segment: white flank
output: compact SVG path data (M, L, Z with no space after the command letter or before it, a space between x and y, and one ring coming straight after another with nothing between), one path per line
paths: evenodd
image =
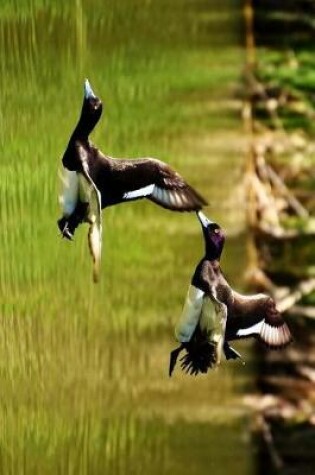
M132 191L128 192L123 195L123 199L127 200L130 199L134 199L148 196L152 194L155 186L154 184L143 187L137 190Z
M60 172L60 177L62 182L62 186L63 186L61 195L59 196L59 200L62 210L63 216L69 217L74 211L76 207L78 199L79 191L79 181L77 173L74 171L70 171L65 168L62 175Z
M240 329L237 332L237 336L242 337L244 337L257 334L258 335L260 334L264 323L264 320L261 320L261 321L251 326L251 327Z
M198 323L202 309L203 303L204 292L192 285L190 285L187 295L182 313L178 322L175 329L175 335L177 340L182 343L189 342Z

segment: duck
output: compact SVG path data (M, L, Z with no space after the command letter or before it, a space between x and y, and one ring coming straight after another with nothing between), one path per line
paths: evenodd
M115 158L105 155L89 140L89 136L99 121L102 114L103 107L102 102L95 94L87 78L84 83L84 97L80 117L73 131L62 159L63 170L62 183L63 188L60 198L62 209L62 215L57 223L62 236L67 239L72 240L76 229L83 221L89 223L89 246L94 262L94 280L98 279L101 251L102 219L100 210L121 203L145 198L168 210L183 212L191 212L201 210L208 202L174 170L166 163L155 158L141 158L133 159Z
M197 215L202 227L203 237L205 245L205 254L197 265L192 277L188 290L183 310L175 328L175 337L181 345L170 353L169 376L173 373L179 355L184 352L180 360L182 370L189 374L196 375L200 373L207 373L209 369L217 367L220 363L223 352L226 359L242 359L241 355L230 345L231 341L251 337L255 338L271 349L283 348L292 341L290 329L277 309L275 301L268 295L261 293L249 296L243 295L232 289L225 277L220 266L220 259L225 243L225 234L218 224L208 219L200 210Z

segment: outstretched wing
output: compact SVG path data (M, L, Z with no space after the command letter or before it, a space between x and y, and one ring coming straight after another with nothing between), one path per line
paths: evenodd
M259 339L270 348L275 349L285 346L292 341L291 333L282 316L277 309L274 300L270 297L263 294L259 294L249 297L233 292L234 301L233 304L233 312L236 316L231 321L231 325L235 327L235 333L237 338L243 338L253 336Z
M125 175L125 182L130 191L125 192L123 196L123 200L134 200L143 198L147 198L164 208L176 211L197 211L207 204L206 200L193 188L185 182L181 176L170 167L163 162L152 158L147 159L129 160L124 161L114 160L117 168L124 162L123 172Z

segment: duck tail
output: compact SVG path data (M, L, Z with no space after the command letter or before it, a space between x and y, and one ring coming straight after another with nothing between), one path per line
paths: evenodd
M189 344L186 347L186 353L181 359L181 367L187 374L196 375L200 373L207 373L209 369L210 369L216 365L216 356L215 358L216 350L214 343L205 342L197 346Z
M207 373L209 369L210 369L218 365L218 348L216 343L209 340L208 335L206 331L201 331L198 325L193 336L189 342L182 343L179 347L172 351L170 355L169 376L171 376L175 367L179 356L182 351L186 352L180 359L180 365L182 370L188 374L195 376L200 373Z
M184 344L184 347L186 351L185 355L180 360L182 370L186 372L187 374L196 375L200 373L206 373L212 368L218 364L218 356L217 345L215 342L209 341L208 335L206 331L202 331L198 325L194 334L190 341Z

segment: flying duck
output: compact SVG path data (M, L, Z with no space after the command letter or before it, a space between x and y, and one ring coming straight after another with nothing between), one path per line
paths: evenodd
M71 240L78 225L83 222L88 222L90 226L89 235L89 245L94 261L94 281L98 278L101 249L101 234L102 230L101 209L113 205L127 201L146 198L167 209L175 211L198 211L207 203L201 195L185 182L181 176L164 162L153 158L125 159L115 159L105 155L89 141L89 135L101 117L102 111L102 102L94 93L88 80L84 82L84 98L80 118L71 136L66 150L62 159L64 170L62 195L60 200L62 207L62 216L58 221L58 225L63 237Z
M205 245L205 255L198 264L193 275L181 316L176 326L175 333L176 339L180 342L180 346L171 352L170 358L169 375L171 376L180 353L186 351L180 360L182 369L188 373L196 375L200 372L205 373L211 368L217 366L220 362L222 351L227 359L241 358L240 354L229 345L230 341L253 336L272 349L277 349L285 346L292 340L289 328L276 308L274 300L265 294L258 294L251 296L245 296L238 293L230 287L223 274L220 267L220 259L225 241L224 233L218 224L209 220L201 211L197 215L201 224Z

